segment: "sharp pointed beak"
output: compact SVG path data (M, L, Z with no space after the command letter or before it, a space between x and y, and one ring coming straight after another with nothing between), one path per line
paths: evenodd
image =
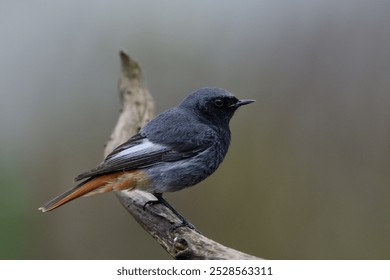
M255 100L239 100L238 102L234 104L234 107L238 108L239 107L243 105L245 105L255 102Z

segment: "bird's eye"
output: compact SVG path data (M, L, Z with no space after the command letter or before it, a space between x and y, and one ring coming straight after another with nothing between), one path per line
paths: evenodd
M214 102L215 106L219 107L223 107L224 105L224 101L220 99L218 99L214 100Z

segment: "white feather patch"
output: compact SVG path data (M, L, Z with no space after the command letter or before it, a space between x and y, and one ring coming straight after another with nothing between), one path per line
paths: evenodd
M112 159L120 158L122 157L126 157L129 155L135 156L140 154L149 153L156 151L161 150L166 148L166 146L158 144L152 142L147 139L144 139L141 143L135 146L126 149L112 156Z

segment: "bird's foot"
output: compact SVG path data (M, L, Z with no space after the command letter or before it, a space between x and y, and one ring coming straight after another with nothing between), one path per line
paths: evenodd
M196 231L200 233L195 227L193 224L188 221L175 209L163 198L161 193L153 193L153 195L158 199L156 200L151 200L146 202L143 206L143 210L145 211L147 206L151 205L162 204L173 212L181 221L181 223L172 226L172 231L182 227L187 227Z

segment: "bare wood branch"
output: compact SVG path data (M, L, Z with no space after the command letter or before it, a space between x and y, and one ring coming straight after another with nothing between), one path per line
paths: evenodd
M187 227L183 227L173 230L173 225L177 224L181 222L171 211L162 205L154 205L143 210L144 204L150 200L156 200L152 194L138 190L133 191L128 191L118 192L117 195L121 203L127 210L146 231L153 236L160 245L175 259L258 259L258 258L224 246L204 236L198 232ZM119 90L122 103L122 107L118 121L105 148L104 155L108 155L115 147L124 142L131 136L138 132L141 127L151 120L154 114L154 102L144 83L143 75L139 64L122 51L120 52L121 66L121 76L119 82Z

